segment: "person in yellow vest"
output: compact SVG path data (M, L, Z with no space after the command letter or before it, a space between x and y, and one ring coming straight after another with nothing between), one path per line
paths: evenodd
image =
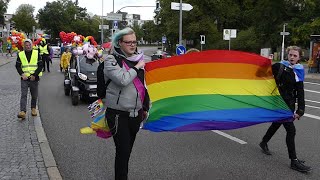
M48 45L46 43L45 39L41 40L43 41L40 41L39 51L41 56L41 58L43 62L43 71L44 73L47 65L47 69L49 73L50 71L50 49Z
M28 92L28 88L30 88L31 98L31 112L32 116L37 116L36 103L37 103L38 91L38 83L40 79L39 77L42 75L43 64L40 56L38 50L33 50L32 46L32 42L29 38L24 41L24 50L20 52L19 53L17 57L16 66L17 71L21 77L21 92L20 107L20 111L18 115L18 118L25 119L26 115L27 98Z

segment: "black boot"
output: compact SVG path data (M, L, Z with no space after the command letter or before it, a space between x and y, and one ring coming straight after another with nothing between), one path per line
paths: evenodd
M304 161L301 161L297 159L293 160L292 158L291 163L291 168L300 172L308 172L312 170L312 168L308 166L307 167L304 163Z
M259 145L261 148L263 153L267 155L271 155L271 152L269 151L267 143L263 142L262 141Z

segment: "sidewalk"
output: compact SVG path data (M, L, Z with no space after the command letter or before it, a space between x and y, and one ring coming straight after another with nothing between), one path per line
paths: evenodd
M9 57L11 56L7 57L6 58L5 53L2 57L0 54L0 66L2 66L6 64L16 60L16 59L15 55L14 57Z
M308 65L304 65L305 73L305 79L308 80L314 81L320 83L320 73L308 73L308 69L310 69L306 66Z
M42 126L40 116L34 117L31 116L30 103L27 107L27 118L21 122L16 116L20 109L20 80L15 68L15 64L16 56L7 58L0 55L0 104L0 153L0 179L21 180L25 179L28 180L37 180L62 179L59 173L43 129ZM29 92L28 103L30 102L30 94Z

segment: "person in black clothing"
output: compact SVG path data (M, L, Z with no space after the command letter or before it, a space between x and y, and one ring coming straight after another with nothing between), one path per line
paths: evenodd
M16 68L21 78L21 90L20 111L18 117L22 119L22 120L25 119L26 115L27 97L28 92L28 88L30 88L31 98L31 112L32 116L37 116L36 106L38 94L38 86L39 76L41 76L42 72L43 65L38 51L36 50L32 50L32 40L28 39L24 41L24 51L19 52L16 63Z
M43 62L43 71L44 73L46 68L44 67L47 66L47 69L49 73L50 71L50 47L47 45L45 40L41 40L43 41L40 41L39 51L41 56L41 58Z
M320 73L320 47L318 47L318 51L316 55L316 73Z
M305 109L304 89L303 80L304 77L299 77L299 73L295 70L295 66L302 66L297 62L299 62L302 52L300 48L296 46L292 46L287 49L288 55L288 61L283 61L279 63L272 65L272 71L276 81L280 94L288 106L294 114L293 116L293 120L281 123L277 122L273 122L267 131L259 145L264 153L268 155L271 155L267 144L272 137L274 135L281 125L283 125L287 133L286 138L286 142L290 160L291 158L291 168L298 171L303 172L307 172L311 170L311 167L305 165L303 161L297 159L295 147L295 139L296 129L293 121L298 120L303 116ZM297 100L298 106L295 110L295 104ZM304 72L303 68L302 70L303 74Z

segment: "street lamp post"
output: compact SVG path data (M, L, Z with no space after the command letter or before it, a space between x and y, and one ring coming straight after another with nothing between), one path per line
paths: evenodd
M285 28L287 24L288 23L284 23L283 26L283 30L282 37L283 35L282 40L282 49L281 56L281 60L284 60L284 49L285 35Z
M102 45L104 41L103 40L104 36L103 38L103 28L104 30L103 23L103 0L102 1L102 10L101 23L101 45Z
M180 4L179 9L180 13L179 24L179 45L182 45L182 0L180 0Z

